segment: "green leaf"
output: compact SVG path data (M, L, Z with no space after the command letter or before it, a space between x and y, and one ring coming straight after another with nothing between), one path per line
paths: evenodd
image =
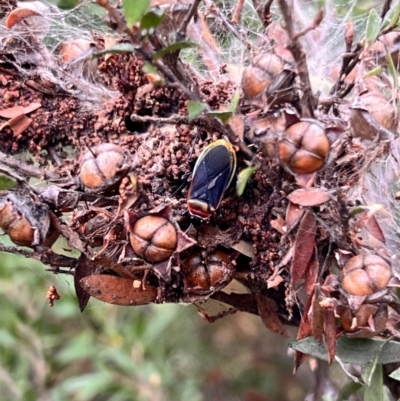
M364 76L364 78L372 77L377 75L381 73L382 71L382 67L380 66L377 67L367 72Z
M337 356L345 363L364 365L368 364L376 355L377 350L382 347L381 351L378 358L377 363L382 364L400 362L400 342L392 341L387 342L385 341L375 339L355 338L351 339L343 336L337 340ZM296 341L290 345L292 348L305 354L313 356L323 360L328 360L328 354L326 346L323 344L319 344L314 337L308 337L301 340Z
M400 368L397 369L390 374L389 377L390 377L398 381L400 381Z
M0 190L6 190L14 188L18 185L17 181L5 175L1 174L0 175Z
M349 209L349 215L350 217L354 217L355 215L363 212L367 212L373 214L385 208L380 204L373 204L371 205L367 205L369 206L363 205L355 206Z
M379 356L381 349L378 349L374 358L365 365L362 370L361 377L364 382L367 386L370 386L372 381L373 376L376 369Z
M140 21L147 12L150 6L150 0L123 0L122 4L123 6L123 12L129 28L132 28L136 23Z
M214 117L219 119L224 123L225 123L232 117L233 113L234 112L228 111L209 111L207 114Z
M390 52L387 52L386 56L386 60L387 58L390 73L393 79L394 85L397 90L398 87L398 77L396 68L394 64L393 59Z
M145 14L141 20L140 25L140 27L142 35L144 35L151 34L154 30L156 28L160 25L163 20L165 15L163 11L162 10L159 10L155 11L151 11Z
M67 10L75 8L78 4L79 4L80 0L59 0L57 3L57 7L61 8L59 9Z
M228 121L232 116L238 105L240 98L240 94L236 91L232 98L231 103L227 106L225 110L211 111L210 110L207 114L219 119L224 123L227 123Z
M188 113L188 119L190 123L192 121L201 114L207 107L207 105L199 101L189 101L187 105Z
M188 48L199 47L199 45L193 42L186 41L184 42L177 42L166 47L162 49L155 53L154 57L153 55L153 60L156 61L160 59L167 54L175 52L182 49Z
M92 58L99 57L106 54L113 53L111 54L124 53L132 53L136 50L135 46L129 43L119 43L103 50L96 52L91 55Z
M145 73L158 74L158 70L157 69L154 65L147 61L145 61L143 65L142 70Z
M380 31L381 23L381 19L376 10L372 8L369 13L368 19L367 22L365 36L366 38L371 44L374 43L377 38Z
M337 401L343 401L347 400L353 395L361 388L364 387L359 383L357 383L353 381L350 381L340 389L337 399Z
M232 98L232 100L230 104L227 108L227 111L233 112L237 109L238 103L239 105L240 96L239 92L235 92Z
M393 13L389 22L387 26L385 26L384 31L386 31L397 25L399 19L400 13L400 2L398 2L397 6L393 9Z
M243 194L248 181L253 173L258 170L259 166L255 166L251 167L248 167L241 171L238 176L236 187L236 192L239 197Z
M370 386L365 386L364 393L364 401L383 401L384 391L383 382L383 378L382 365L378 363L373 371L371 379Z

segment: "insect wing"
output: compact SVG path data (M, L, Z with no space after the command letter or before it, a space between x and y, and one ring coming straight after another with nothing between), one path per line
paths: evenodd
M213 208L217 208L222 198L223 193L229 184L233 175L232 171L234 163L232 159L233 157L230 150L223 141L221 144L213 146L201 156L196 164L190 189L188 198L193 199L202 200Z

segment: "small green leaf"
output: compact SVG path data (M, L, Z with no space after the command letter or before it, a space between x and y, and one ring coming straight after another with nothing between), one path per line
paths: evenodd
M343 363L348 363L362 365L366 365L376 356L376 352L382 347L381 351L378 358L377 363L382 364L400 362L400 342L394 341L390 341L388 342L375 339L355 338L351 339L343 336L337 340L337 355ZM323 344L319 344L314 337L309 337L296 341L290 345L294 349L299 351L305 354L319 358L319 359L328 360L328 355L326 346Z
M167 54L172 53L179 50L187 48L199 47L199 45L193 42L190 42L187 41L183 42L177 42L166 47L162 49L155 53L154 57L153 55L153 60L156 61L158 60Z
M364 78L372 77L377 75L381 73L382 71L382 67L380 66L377 67L367 72L364 76Z
M398 77L396 68L394 64L393 59L390 52L387 52L386 56L388 63L390 73L392 76L394 84L394 86L397 90L398 86Z
M383 205L379 204L378 204L367 205L369 206L363 205L355 206L349 209L349 216L352 217L353 217L357 214L364 212L367 212L371 214L374 214L384 208Z
M234 112L228 111L209 111L207 114L219 119L224 123L226 123L232 117L233 113Z
M238 176L236 187L236 192L239 197L243 194L248 181L253 173L258 170L259 166L255 166L251 167L248 167L241 171Z
M390 374L389 377L390 377L398 381L400 381L400 368L397 369Z
M374 43L377 38L380 31L381 23L381 19L380 17L374 8L372 8L369 13L366 29L365 36L366 38L371 44Z
M400 13L400 2L398 2L397 6L393 9L393 13L389 22L387 26L385 26L384 31L386 31L397 25L399 19Z
M59 9L67 10L75 8L78 4L79 4L80 0L59 0L57 3L57 7L61 8Z
M158 74L158 70L157 69L154 65L147 61L145 61L143 67L142 66L142 71L145 73Z
M140 23L140 27L142 35L145 35L153 33L154 29L158 27L162 22L164 18L165 14L162 10L158 10L154 11L150 11L143 16Z
M240 99L240 95L239 92L235 92L232 98L232 100L230 104L227 108L227 111L234 112L237 108Z
M136 50L135 46L129 43L120 43L100 51L96 52L91 55L92 58L99 57L106 54L113 53L111 54L124 53L132 53Z
M190 123L192 121L201 114L207 107L207 105L199 101L189 101L187 105L188 113L188 119Z
M365 386L364 391L364 401L383 401L384 392L383 381L383 377L382 366L381 364L377 364L373 371L370 384L369 386Z
M0 175L0 190L6 190L14 188L18 185L17 181L5 175L1 174Z
M150 0L123 0L123 9L125 18L130 29L131 28L142 19L142 18L147 12L150 6Z

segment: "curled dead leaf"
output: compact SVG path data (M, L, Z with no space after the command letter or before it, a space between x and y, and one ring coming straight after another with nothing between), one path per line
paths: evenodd
M231 247L231 248L252 259L254 256L253 244L250 242L243 240L238 241L240 242L234 243Z
M331 194L327 191L323 189L319 188L302 188L294 191L286 197L293 203L305 207L317 206L331 200Z
M284 227L286 233L290 232L293 227L298 223L304 214L306 210L302 207L298 205L291 202L289 202L286 212L286 227Z
M270 330L287 338L291 337L290 333L286 329L283 325L279 318L277 313L278 309L276 302L272 299L258 293L256 296L258 311L260 315L262 321L265 326Z
M0 111L0 117L6 118L10 118L11 119L18 116L32 112L41 107L41 103L31 103L30 105L23 107L25 106L16 106L9 108L1 110Z
M302 218L296 237L294 255L291 267L291 283L294 288L300 279L303 278L311 260L314 251L316 230L317 228L315 219L311 211L309 209Z
M41 16L43 15L34 10L27 8L17 8L9 13L6 20L5 24L6 28L10 29L17 24L21 22L27 18L34 16Z

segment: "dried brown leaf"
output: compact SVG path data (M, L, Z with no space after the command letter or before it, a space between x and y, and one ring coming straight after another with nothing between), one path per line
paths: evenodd
M252 259L254 256L253 244L251 242L243 240L240 240L240 241L232 245L231 248Z
M74 273L74 285L79 305L81 312L83 312L86 307L89 300L91 296L81 287L80 280L85 277L90 276L96 267L86 256L82 254L76 267Z
M283 325L279 318L277 313L278 309L276 302L272 299L258 293L256 296L258 311L262 321L265 326L270 330L287 338L291 337L290 333L286 329Z
M289 202L286 213L286 232L290 232L293 227L298 223L304 214L306 210L302 207L291 202Z
M325 310L326 309L322 308L319 302L318 298L315 293L312 297L312 318L311 322L312 326L312 333L313 335L319 343L322 343L324 330Z
M312 336L312 326L310 320L308 319L308 315L311 305L312 298L310 297L304 310L297 334L296 339L299 340L307 337ZM294 374L301 365L309 356L299 351L295 351L295 361Z
M240 115L233 115L229 120L228 124L238 139L238 140L243 141L244 137L244 127L245 129L243 117Z
M6 20L5 24L6 28L10 29L11 28L25 19L34 16L40 16L42 15L38 12L28 8L17 8L9 13Z
M0 117L6 118L10 118L11 119L18 116L32 112L41 107L41 103L32 103L29 105L24 107L22 106L17 106L1 110L0 111Z
M370 234L380 241L380 242L385 243L385 237L376 218L372 215L368 220L365 225L366 228Z
M16 137L18 136L29 127L33 120L25 115L24 114L19 116L15 117L8 121L8 125L12 130L15 138Z
M157 294L157 289L149 284L146 285L145 289L141 286L134 286L134 281L135 280L108 275L91 275L80 280L80 284L88 294L104 302L117 305L124 305L128 306L145 305L155 301Z
M310 206L314 206L322 204L330 200L332 196L326 190L319 188L302 188L294 191L287 196L288 199L295 204L305 207Z
M275 229L281 234L283 235L286 233L284 229L285 222L282 216L278 215L277 219L275 220L271 220L271 226Z
M335 315L334 310L328 309L325 312L325 320L324 329L325 341L328 351L328 362L330 365L333 361L336 354L336 335L337 331Z
M315 219L311 211L309 209L302 219L296 236L294 256L291 267L291 283L294 288L300 279L303 278L313 254L315 245L316 223Z
M315 252L314 252L311 259L305 272L305 277L306 291L309 298L312 294L314 289L315 284L316 284L319 272L319 266L318 259L316 256Z

